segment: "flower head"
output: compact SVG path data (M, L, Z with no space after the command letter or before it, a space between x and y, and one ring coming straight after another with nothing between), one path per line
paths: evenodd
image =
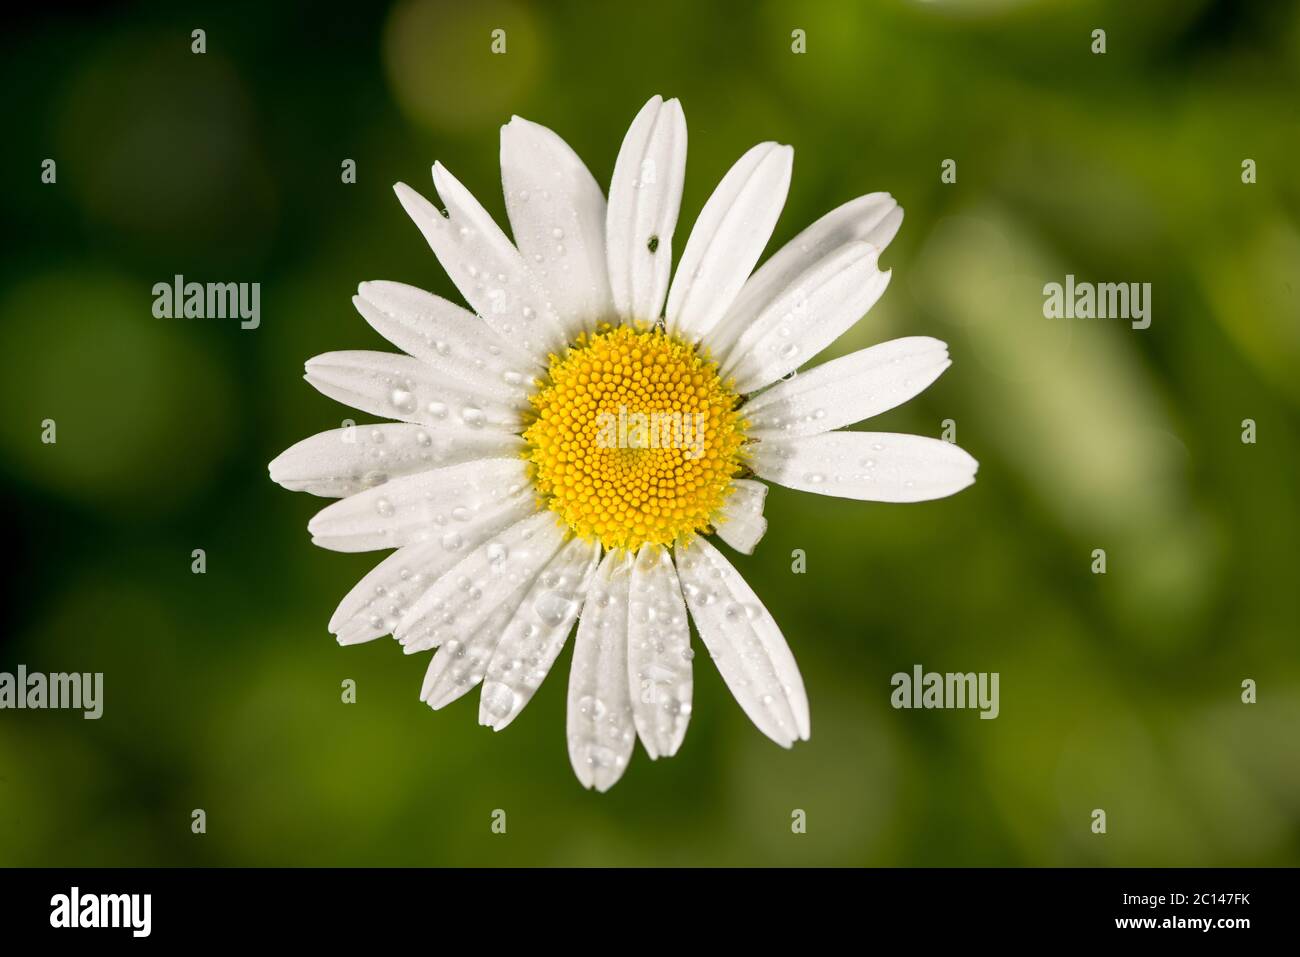
M950 495L972 483L977 463L953 444L919 436L839 430L916 396L950 364L944 343L925 337L899 338L792 375L866 313L889 284L876 262L901 224L902 210L885 192L865 195L828 213L754 270L784 204L792 169L792 148L763 142L739 158L706 203L672 273L672 248L685 170L686 126L679 102L653 97L637 115L618 153L608 201L584 164L554 132L516 117L502 129L500 162L513 243L458 181L438 163L432 177L445 212L402 183L397 195L472 310L393 281L362 283L353 304L372 326L406 354L337 351L308 361L306 379L323 393L388 422L325 432L295 445L270 464L271 478L288 488L338 498L308 524L316 543L340 551L395 549L345 596L328 625L343 645L393 634L409 654L436 648L420 698L437 709L481 685L479 722L500 731L519 714L549 671L577 621L568 695L567 741L574 771L585 786L606 790L622 776L638 737L651 758L676 753L691 714L693 656L689 620L741 707L761 731L786 748L810 734L807 698L795 661L774 619L710 537L748 555L765 532L763 480L823 494L886 502L913 502Z

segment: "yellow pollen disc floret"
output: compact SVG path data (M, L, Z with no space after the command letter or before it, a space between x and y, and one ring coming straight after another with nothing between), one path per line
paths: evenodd
M720 378L716 364L687 344L657 329L602 326L595 334L584 334L561 356L552 355L547 379L530 399L537 417L524 433L535 481L543 502L584 539L598 538L605 548L635 549L644 543L671 544L687 534L707 529L730 492L732 478L740 471L744 421L736 410L738 398Z

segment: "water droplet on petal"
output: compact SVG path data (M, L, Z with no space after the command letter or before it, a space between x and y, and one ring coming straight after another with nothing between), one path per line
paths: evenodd
M394 409L400 414L407 415L414 411L417 406L417 401L413 393L407 390L399 388L396 388L391 391L389 398Z
M482 691L481 704L484 713L498 721L507 717L513 712L517 704L518 696L514 690L504 683L496 681L489 681L484 683Z
M572 599L553 591L547 591L540 594L534 603L534 611L541 620L550 627L558 627L575 611L576 603Z

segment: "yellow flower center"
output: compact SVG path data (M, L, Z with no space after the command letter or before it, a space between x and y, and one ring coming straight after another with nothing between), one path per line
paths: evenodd
M599 540L605 548L637 549L642 543L671 544L687 534L707 529L731 490L731 479L739 472L744 423L736 409L738 398L719 377L716 363L661 330L603 326L594 334L584 334L560 356L551 355L548 379L530 399L537 417L524 433L536 485L545 505L558 514L580 537Z

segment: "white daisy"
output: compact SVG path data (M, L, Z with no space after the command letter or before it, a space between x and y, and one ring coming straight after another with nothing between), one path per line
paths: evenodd
M310 520L314 543L340 552L397 548L348 592L328 625L343 645L393 634L410 654L436 648L420 697L436 710L481 684L479 722L500 731L517 716L540 685L578 621L568 690L567 749L581 784L606 791L623 774L638 736L652 759L678 751L691 714L693 657L687 616L740 706L762 732L786 748L811 733L807 696L794 658L774 619L708 535L748 555L765 532L763 480L822 494L884 502L912 502L950 495L972 483L978 463L953 444L909 434L837 431L916 396L950 364L944 342L922 336L892 340L791 376L867 312L889 284L876 262L902 223L902 210L886 192L862 196L824 215L752 273L785 201L794 157L791 147L761 142L737 160L704 206L669 282L685 166L686 126L680 103L655 96L638 113L619 150L607 202L590 171L556 133L517 117L501 129L501 174L514 244L446 168L435 163L432 176L445 213L404 183L395 192L473 311L395 281L363 282L353 303L372 327L407 354L347 350L319 356L306 363L307 380L327 396L392 422L320 433L290 448L269 465L272 479L287 488L339 499Z

